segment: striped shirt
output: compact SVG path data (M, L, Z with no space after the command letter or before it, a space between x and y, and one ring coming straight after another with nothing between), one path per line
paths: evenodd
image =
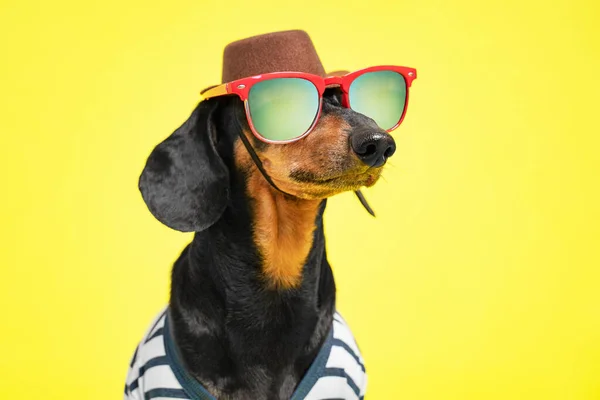
M124 400L147 400L151 399L162 400L178 399L201 400L215 400L189 372L184 368L168 328L168 315L165 310L156 317L137 348L131 360L125 387ZM334 315L333 325L326 340L312 364L292 395L291 400L311 400L340 399L363 400L366 388L367 379L363 360L353 336L348 326L337 311Z

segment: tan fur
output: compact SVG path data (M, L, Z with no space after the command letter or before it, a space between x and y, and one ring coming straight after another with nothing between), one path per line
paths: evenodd
M314 225L320 201L289 198L274 190L262 176L254 165L242 143L237 141L235 151L236 164L249 171L247 186L248 195L254 200L252 205L254 213L254 238L263 259L262 267L265 278L271 287L286 289L296 287L300 282L302 274L302 269L313 242Z
M351 129L345 120L333 115L326 115L321 117L316 127L309 135L298 141L284 145L270 145L261 155L267 172L289 189L293 190L288 183L288 177L290 170L298 168L318 175L342 173L347 171L352 164L360 164L359 160L351 152L348 137L345 131Z
M284 289L296 287L300 283L302 275L302 268L312 245L315 219L321 200L346 190L356 190L361 186L371 186L379 176L381 167L367 172L367 168L351 150L347 133L350 127L341 117L333 115L324 115L320 120L316 128L307 136L301 140L287 144L273 144L256 151L267 173L279 188L294 197L285 196L271 186L263 177L240 140L236 142L234 152L237 167L247 173L247 195L253 199L254 229L254 239L263 259L262 268L265 278L271 287ZM289 177L295 171L312 174L318 181L300 182ZM245 136L252 142L252 132L244 131Z

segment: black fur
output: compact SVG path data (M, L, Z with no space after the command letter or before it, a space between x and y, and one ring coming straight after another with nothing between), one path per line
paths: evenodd
M246 124L241 103L238 99L225 97L202 102L183 125L154 150L140 179L140 189L152 213L167 226L184 231L196 231L195 236L176 262L172 274L170 317L174 336L188 370L211 392L221 399L288 399L315 357L331 327L335 304L335 286L331 269L326 257L323 218L326 201L322 202L317 218L313 244L303 270L301 283L297 288L283 290L269 289L261 277L261 260L252 235L253 216L250 200L246 194L246 174L234 166L233 146L242 124ZM342 109L332 94L325 98L323 113L330 112L334 108L352 124L365 123L350 110Z
M215 149L215 135L212 115L218 105L214 102L201 102L187 121L168 138L156 147L150 156L140 178L139 186L143 197L150 210L159 221L176 230L191 232L202 231L217 221L227 204L229 188L229 171Z

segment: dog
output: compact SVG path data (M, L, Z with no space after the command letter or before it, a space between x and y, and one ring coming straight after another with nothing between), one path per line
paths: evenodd
M395 140L370 118L342 105L343 95L339 87L330 87L323 93L320 118L309 135L293 143L272 145L256 138L249 124L244 103L234 96L215 97L200 102L182 126L154 149L148 159L139 183L143 198L156 218L176 229L195 232L193 240L182 252L173 267L169 305L150 326L132 358L125 390L125 399L323 399L330 398L363 399L366 389L366 375L363 358L347 324L336 311L334 278L327 258L322 216L328 198L342 192L373 186L379 178L385 163L395 152Z

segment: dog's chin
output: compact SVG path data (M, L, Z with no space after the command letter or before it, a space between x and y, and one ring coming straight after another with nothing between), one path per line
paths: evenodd
M308 200L319 200L331 197L338 194L349 191L356 191L363 187L371 187L378 181L381 175L381 169L363 172L359 174L353 173L331 177L325 177L317 179L309 183L305 183L294 193L297 197Z

